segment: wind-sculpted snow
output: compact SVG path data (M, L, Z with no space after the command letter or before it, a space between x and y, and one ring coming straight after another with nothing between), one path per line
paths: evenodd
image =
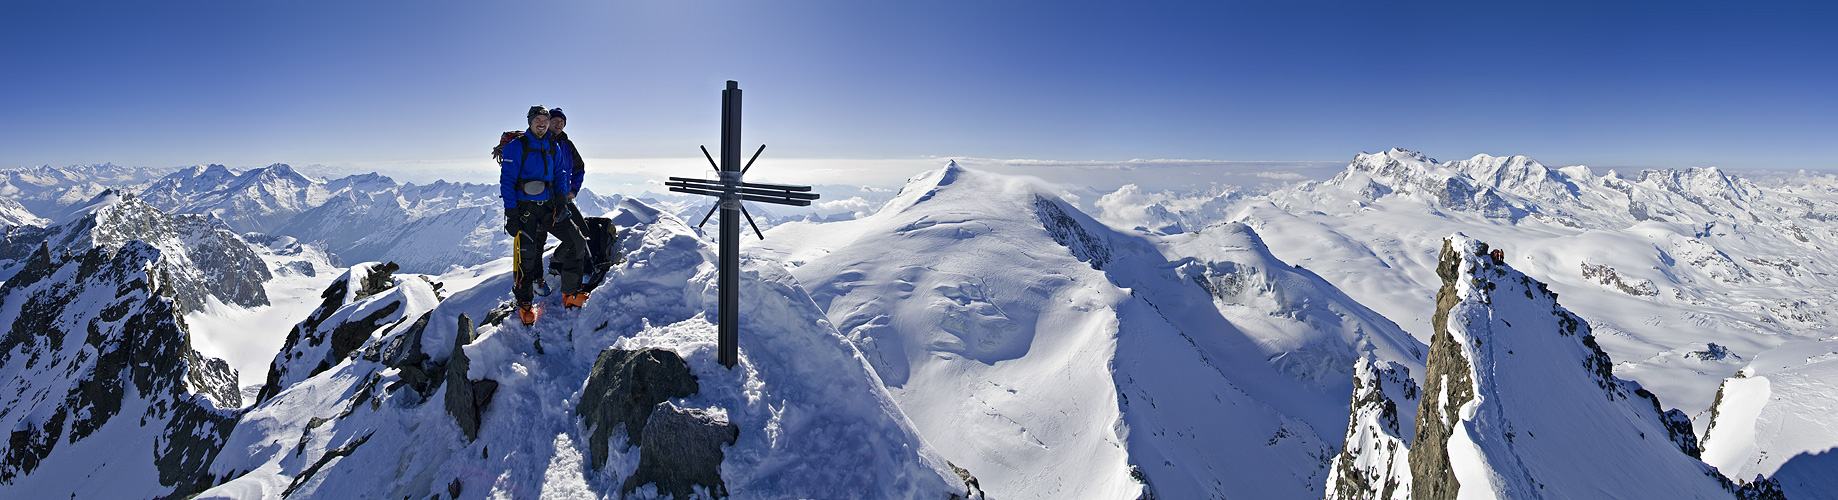
M504 317L511 276L498 275L371 332L356 350L324 370L291 383L249 411L210 470L227 481L198 498L340 498L344 497L595 498L614 497L647 458L645 445L627 442L625 428L601 433L576 412L595 362L605 349L665 349L680 355L698 383L696 393L659 403L660 413L725 422L739 431L731 444L722 446L721 480L734 498L943 498L966 489L951 469L916 432L853 347L827 321L794 279L774 262L748 258L743 265L740 364L731 371L716 363L715 328L714 247L680 220L634 201L617 211L627 263L617 268L581 310L565 310L552 301L533 328ZM353 271L340 304L317 325L322 330L337 321L351 322L419 279L394 277L395 286L363 299L353 296L361 273ZM476 441L457 426L442 380L494 385L489 399L466 403L478 411ZM632 495L643 499L660 495L659 484L638 484ZM476 331L460 333L462 313L476 324ZM594 467L593 449L605 449L604 466ZM463 352L466 370L452 371Z
M0 386L10 389L0 396L0 427L11 434L0 446L0 498L182 498L210 485L205 470L236 423L236 413L218 408L240 406L234 375L222 361L197 354L169 294L173 284L164 277L161 250L135 240L117 248L95 247L65 257L42 250L31 256L24 269L0 287L0 323L8 327L0 343Z
M1038 182L948 166L916 177L876 215L848 222L784 225L771 231L759 251L802 265L793 272L812 288L812 296L863 354L930 442L977 477L983 490L1004 498L1109 497L1203 498L1210 497L1318 498L1347 422L1355 360L1364 354L1421 368L1420 346L1388 321L1353 302L1317 277L1276 260L1252 231L1240 225L1164 237L1117 231L1083 214Z
M271 399L285 388L325 371L357 354L357 349L367 343L378 331L404 324L406 318L416 318L434 307L440 300L431 281L415 276L396 276L397 265L371 262L353 266L323 291L321 305L288 333L286 342L270 366L266 380L257 397L258 403Z
M170 292L180 310L186 312L198 310L210 299L246 307L265 305L269 302L263 283L273 277L267 266L243 240L219 221L208 216L192 215L167 215L132 195L120 196L111 191L104 194L84 209L84 216L61 225L47 228L33 227L16 228L0 238L0 277L10 276L27 263L26 258L41 245L48 245L59 254L82 252L92 247L114 250L134 241L144 242L161 249L160 272L170 281Z

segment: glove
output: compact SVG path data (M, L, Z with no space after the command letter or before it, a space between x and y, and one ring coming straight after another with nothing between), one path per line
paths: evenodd
M506 222L504 228L507 234L514 236L516 235L517 212L515 208L507 208L505 211Z
M571 214L569 210L570 203L557 203L557 213L555 222L559 225L562 221L566 221L570 218Z

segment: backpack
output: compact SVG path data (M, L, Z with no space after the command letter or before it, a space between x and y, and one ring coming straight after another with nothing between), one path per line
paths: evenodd
M521 139L525 135L525 131L521 130L502 132L498 145L492 149L491 154L492 158L496 161L502 161L502 150L504 146L513 140Z
M605 276L612 267L625 261L624 257L620 254L617 244L618 235L616 226L611 219L602 217L588 217L575 220L583 222L582 230L589 252L589 265L582 284L582 290L590 292L605 281Z

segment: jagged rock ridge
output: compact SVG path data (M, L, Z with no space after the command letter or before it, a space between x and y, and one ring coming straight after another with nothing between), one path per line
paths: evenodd
M0 386L18 389L0 397L0 429L10 429L10 438L0 446L0 497L183 498L211 485L212 478L205 471L238 421L234 408L241 405L235 374L222 361L197 354L171 296L173 283L165 276L161 249L133 240L116 248L94 247L67 257L40 248L17 274L0 287L0 320L9 328L0 342ZM109 480L118 477L149 478L144 482Z

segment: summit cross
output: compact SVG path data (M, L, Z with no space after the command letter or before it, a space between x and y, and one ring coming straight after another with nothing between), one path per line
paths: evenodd
M728 80L722 94L721 160L717 163L704 146L702 152L719 174L718 180L677 177L669 177L667 184L669 191L717 197L718 202L697 226L702 227L718 209L723 217L719 220L718 307L718 361L730 370L738 363L738 295L740 218L744 217L760 239L764 239L763 233L742 205L742 201L798 206L808 206L821 195L810 192L812 187L742 182L742 177L766 147L762 145L743 166L741 162L741 112L742 92L736 81Z

